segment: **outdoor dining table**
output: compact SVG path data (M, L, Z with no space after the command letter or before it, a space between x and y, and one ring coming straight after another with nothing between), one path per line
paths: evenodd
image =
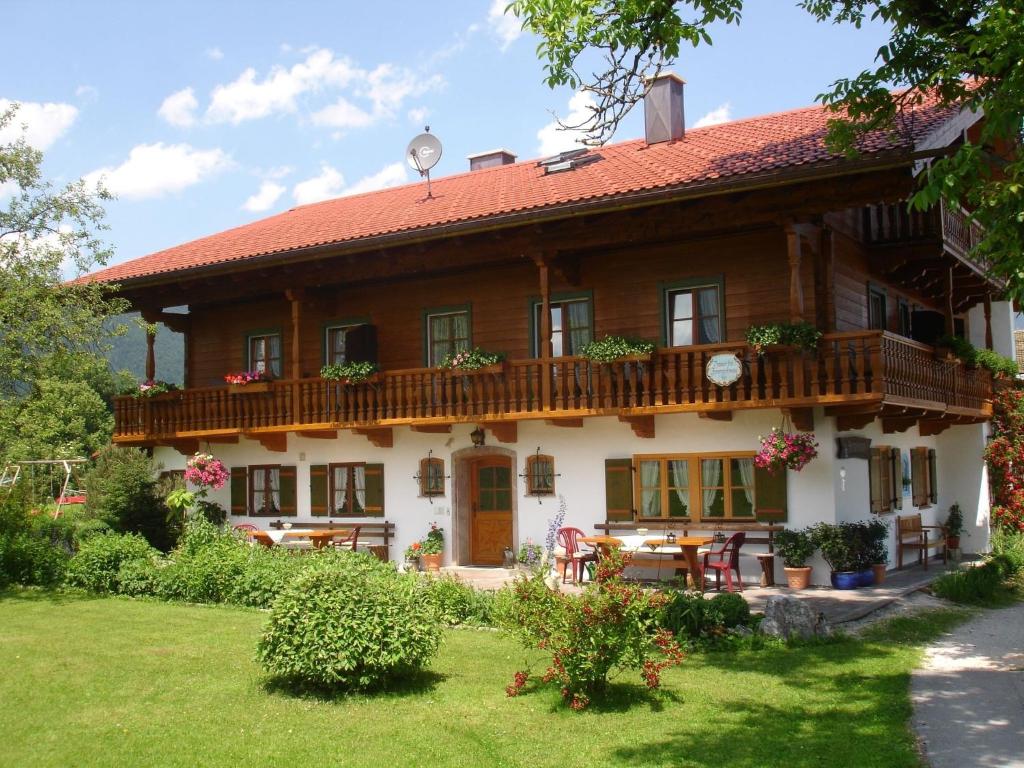
M315 548L322 549L335 537L344 538L350 535L352 529L302 529L292 528L288 529L261 531L253 531L249 533L250 539L257 541L265 546L270 547L281 544L285 538L304 538L309 540Z
M619 546L623 551L632 553L647 552L654 554L671 554L677 557L681 554L687 564L689 575L695 586L703 591L704 583L703 571L700 566L698 556L698 548L711 544L714 539L706 537L677 537L674 543L670 543L663 537L638 534L634 535L608 536L604 535L598 536L580 537L578 541L605 552L612 546Z

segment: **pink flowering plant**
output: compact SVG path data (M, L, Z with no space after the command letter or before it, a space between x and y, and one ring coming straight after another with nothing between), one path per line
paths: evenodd
M199 488L195 492L182 487L172 491L165 500L170 509L183 517L187 517L190 510L194 510L213 523L222 523L226 518L226 511L214 502L207 499L209 489L218 490L224 486L230 474L222 462L211 455L198 452L187 460L184 476L188 483Z
M818 455L818 444L813 433L805 432L789 433L773 428L769 436L760 438L760 449L754 459L755 466L774 474L781 470L789 469L799 471Z
M197 452L186 461L185 479L190 483L203 489L211 488L217 490L223 487L229 477L229 473L222 462L211 455Z
M476 347L475 348L448 354L440 363L439 368L446 369L470 371L497 364L503 361L505 356L501 353L491 353Z
M174 391L178 389L177 385L165 381L153 379L149 379L139 383L137 390L133 393L135 397L152 397Z
M268 372L259 370L228 374L224 376L224 380L229 384L244 386L250 383L270 381L272 378Z

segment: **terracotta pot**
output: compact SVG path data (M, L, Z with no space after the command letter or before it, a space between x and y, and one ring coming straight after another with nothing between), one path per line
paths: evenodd
M790 589L806 589L809 585L812 567L808 566L802 567L784 567L786 578Z
M946 536L946 549L960 549L960 536Z
M420 561L425 571L432 572L438 572L441 566L442 554L422 554L420 557Z
M874 577L874 584L879 585L883 584L887 573L887 563L877 563L871 565Z

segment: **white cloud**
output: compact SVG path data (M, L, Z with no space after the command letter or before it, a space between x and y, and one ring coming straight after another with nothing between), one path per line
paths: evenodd
M243 203L242 208L247 211L254 212L261 212L270 209L287 189L283 186L271 181L264 181L257 192L251 196Z
M305 180L296 184L293 188L292 193L297 204L304 205L339 196L344 188L344 177L338 170L324 163L319 175Z
M732 119L731 110L731 104L727 102L703 115L697 122L693 124L692 128L696 129L728 122Z
M155 144L144 144L133 147L126 161L115 167L103 167L86 175L85 180L90 187L102 180L107 189L123 199L136 200L160 197L167 194L179 192L211 177L231 165L231 158L222 149L198 150L187 144L166 145L159 141Z
M164 99L158 111L159 116L173 126L185 128L192 126L195 122L195 112L199 106L192 87L188 87L170 95Z
M509 0L493 0L488 13L487 22L492 31L501 42L501 50L505 51L522 33L522 21L511 13L506 14L505 10Z
M281 179L293 173L294 169L292 166L283 165L271 167L260 174L263 177L269 179Z
M214 88L206 115L211 122L229 122L234 124L283 112L288 113L296 111L296 98L307 92L319 90L326 87L346 87L360 72L346 59L335 59L331 50L319 49L310 53L305 60L287 69L275 67L261 80L257 80L256 70L248 67L235 81Z
M314 125L338 128L359 128L368 126L374 121L373 116L347 100L343 97L339 97L335 103L313 113L311 117Z
M353 195L401 185L408 181L408 168L405 162L396 162L385 167L377 173L363 178L343 191L342 195Z
M422 125L429 115L429 110L425 107L417 107L409 110L407 114L409 121L414 124Z
M214 47L209 48L205 51L205 55L211 60L218 61L224 58L224 54L222 50L218 47L214 46Z
M543 127L536 133L539 141L538 152L544 156L556 154L560 152L580 148L584 135L584 131L562 129L556 119ZM569 126L584 123L592 114L591 110L597 105L591 93L580 91L572 96L568 103L569 114L561 121Z
M13 102L7 99L0 98L0 113L4 112L14 104L18 103L19 107L10 122L0 130L0 143L12 142L23 136L28 144L43 152L68 131L77 118L79 110L70 104L63 103Z
M292 193L297 204L302 205L344 196L354 195L400 185L408 182L408 169L404 162L396 162L386 166L377 173L365 177L347 187L341 172L327 164L323 164L319 175L298 183L294 187Z
M77 87L75 91L75 96L85 103L94 103L98 98L99 94L98 89L93 86L86 84L84 84Z
M392 116L404 100L411 96L418 96L429 91L440 89L445 83L439 74L424 78L408 69L385 63L378 66L366 75L363 83L358 89L360 94L370 99L373 103L373 109L375 117Z

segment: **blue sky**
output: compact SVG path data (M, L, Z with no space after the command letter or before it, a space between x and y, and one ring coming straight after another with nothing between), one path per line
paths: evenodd
M6 41L0 52L0 101L21 101L31 141L46 151L45 172L56 181L103 177L119 199L108 206L109 240L115 248L116 263L282 211L297 204L414 180L403 159L406 143L428 123L445 147L434 177L465 171L467 154L504 146L524 160L551 152L572 138L550 130L553 112L566 117L574 103L572 91L548 89L535 53L536 40L518 33L519 24L500 13L506 0L350 3L328 2L68 2L5 0ZM868 67L886 35L880 27L857 29L819 24L787 0L749 0L741 26L716 29L714 46L685 50L674 70L686 79L686 123L744 117L807 105L833 80ZM615 141L642 135L639 112L622 123Z

